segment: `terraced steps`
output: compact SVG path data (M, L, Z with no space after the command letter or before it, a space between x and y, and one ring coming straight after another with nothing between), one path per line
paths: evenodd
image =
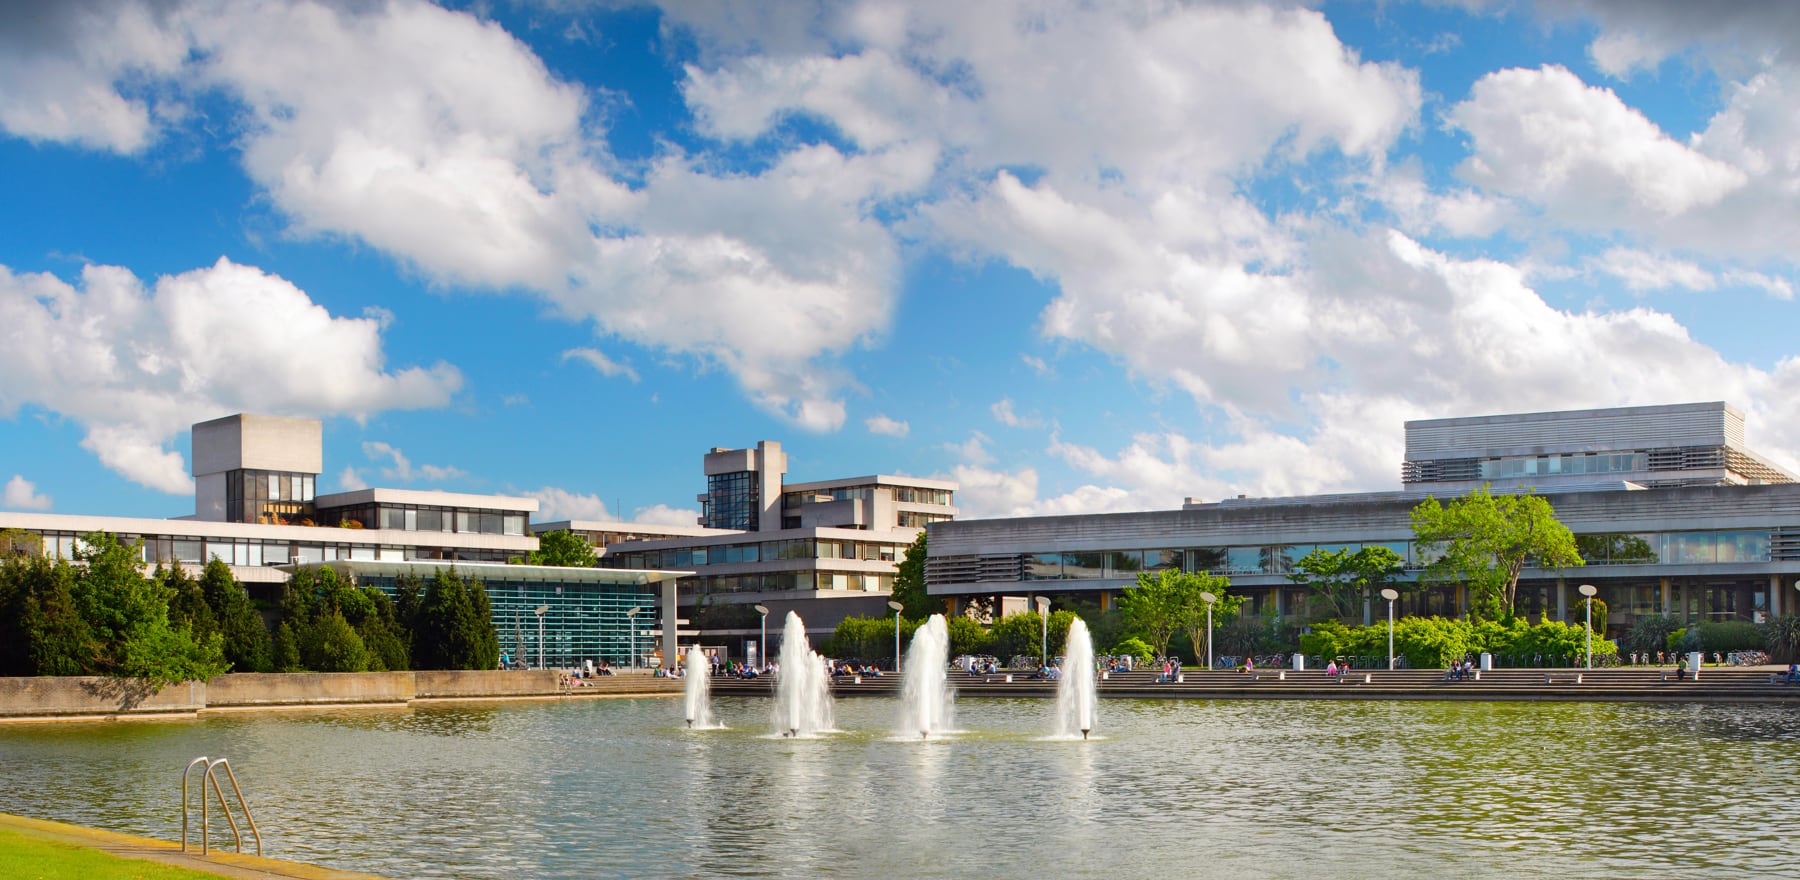
M1234 671L1184 671L1179 682L1156 682L1157 673L1149 670L1108 674L1097 685L1102 697L1197 699L1360 699L1645 702L1800 702L1800 685L1771 681L1772 668L1706 668L1696 680L1664 680L1671 668L1639 667L1613 669L1505 669L1482 672L1479 680L1446 681L1442 670L1352 670L1348 675L1335 677L1318 670L1296 671L1267 670L1252 674ZM973 675L959 670L950 672L947 680L960 696L1031 697L1054 696L1057 682L1033 679L1027 670ZM878 677L834 679L832 691L837 696L896 695L901 678L891 674ZM768 695L774 693L775 677L751 680L715 679L712 688L717 695Z

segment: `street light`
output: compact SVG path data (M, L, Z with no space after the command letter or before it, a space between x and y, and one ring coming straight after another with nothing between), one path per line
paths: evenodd
M1587 636L1587 649L1586 668L1592 670L1592 620L1593 598L1597 593L1597 588L1590 584L1583 584L1578 587L1578 592L1586 598Z
M770 609L762 604L757 604L752 607L761 616L757 664L761 668L767 668L766 657L767 650L766 637L766 619Z
M1217 596L1209 591L1200 593L1200 597L1207 605L1207 659L1206 668L1210 671L1213 667L1212 617L1213 604L1217 601Z
M1047 639L1048 613L1051 602L1046 596L1036 596L1034 602L1040 615L1042 624L1041 659L1040 667L1047 667Z
M539 664L539 669L546 669L544 657L544 618L550 607L546 605L542 605L535 608L535 613L538 619L539 629L538 654Z
M1395 667L1394 630L1394 604L1398 597L1398 591L1392 588L1383 588L1380 595L1388 601L1389 606L1388 647L1389 663L1388 668L1391 672Z
M901 660L900 645L901 635L900 631L901 619L901 613L904 609L903 604L897 601L890 601L886 604L896 613L895 634L895 644L896 648L895 669L896 673L901 672Z
M626 614L628 618L630 630L630 648L631 654L630 658L631 664L630 668L634 670L637 668L637 658L635 647L635 638L636 634L635 623L635 617L642 611L641 607L634 607L627 610Z

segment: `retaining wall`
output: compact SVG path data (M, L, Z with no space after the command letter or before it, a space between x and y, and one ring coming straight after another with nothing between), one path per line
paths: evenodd
M288 707L409 704L421 699L459 699L470 700L539 697L662 695L681 692L680 681L633 675L593 679L593 686L568 687L554 670L484 671L437 671L358 673L239 673L217 676L209 682L188 681L153 691L136 682L104 677L0 677L0 721L14 720L192 714L211 709L235 710Z
M110 716L132 714L193 713L206 705L207 685L203 682L186 682L153 691L133 681L93 676L73 677L30 677L0 678L0 718L75 716Z
M375 673L236 673L217 676L205 684L204 708L224 708L256 706L317 705L372 703L405 703L415 695L415 672L379 672Z

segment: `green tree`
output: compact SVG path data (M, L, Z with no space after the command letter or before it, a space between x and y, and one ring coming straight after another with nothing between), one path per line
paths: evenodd
M542 566L582 567L592 568L598 564L598 558L594 549L584 537L567 530L560 530L537 534L540 548L527 554L526 564Z
M156 686L192 679L207 679L224 671L222 648L216 633L196 640L189 630L173 626L169 619L170 592L159 581L146 575L141 568L141 545L122 545L113 535L93 532L77 541L76 556L80 565L72 589L74 604L86 624L95 649L93 671L112 676L139 679Z
M272 664L274 671L287 673L304 671L298 636L292 621L285 619L278 624L272 640Z
M440 569L425 585L406 624L411 632L411 664L413 669L493 669L498 667L499 639L491 620L491 605L480 579L463 577L453 569Z
M75 570L68 562L31 555L14 555L0 560L0 675L79 675L92 672L94 649L86 622L82 619L74 601Z
M1587 626L1589 619L1588 614L1591 605L1591 620L1593 631L1597 634L1603 635L1606 631L1608 619L1608 608L1605 602L1597 597L1582 597L1571 611L1574 620L1579 621L1583 626Z
M1051 612L1048 619L1048 629L1046 635L1044 618L1034 610L1007 615L994 625L991 631L993 643L992 651L997 656L1008 659L1016 655L1038 658L1046 640L1048 655L1055 656L1064 651L1068 629L1077 616L1071 611L1059 609Z
M301 663L306 669L322 672L363 672L369 669L367 649L362 640L339 611L332 609L306 624L301 630L299 636Z
M1517 584L1523 567L1529 562L1549 570L1583 565L1573 534L1557 520L1548 501L1532 493L1494 496L1486 485L1444 506L1431 496L1412 510L1411 521L1416 538L1434 558L1425 574L1431 583L1465 583L1471 591L1471 608L1476 619L1510 619L1514 613Z
M1183 628L1190 640L1197 661L1204 662L1209 631L1235 623L1245 599L1241 596L1233 596L1226 592L1230 583L1228 578L1207 573L1184 573L1179 574L1178 581L1183 597ZM1210 606L1202 597L1202 593L1211 593L1216 599Z
M892 599L904 605L903 616L915 620L924 620L937 611L941 611L941 607L935 608L926 591L924 572L927 555L927 531L922 529L908 547L897 567L894 583Z
M1354 551L1346 549L1332 550L1317 548L1295 563L1293 572L1288 575L1291 582L1308 587L1331 608L1333 616L1343 620L1361 619L1364 601L1393 584L1403 569L1404 560L1390 548L1378 545L1370 545Z
M1789 614L1770 619L1762 626L1763 648L1769 655L1772 661L1779 663L1793 662L1800 657L1800 614ZM1637 634L1634 624L1633 637Z
M946 626L949 637L949 651L952 656L989 654L992 646L992 638L987 629L972 618L962 615L951 615L946 617Z
M214 559L207 563L199 580L200 591L215 620L222 639L225 659L234 670L246 672L265 672L273 669L270 635L267 625L251 601L247 591L231 574L229 567L222 560Z
M219 632L213 610L207 602L199 584L180 566L167 569L158 568L153 577L161 581L163 587L169 594L168 615L170 623L179 628L185 628L198 640ZM215 559L209 566L224 564Z
M1680 622L1673 617L1660 615L1640 615L1634 619L1633 623L1624 640L1624 648L1629 652L1640 652L1647 655L1651 655L1668 650L1670 634L1680 629ZM1800 624L1797 624L1797 634L1800 634Z
M1166 656L1169 644L1175 633L1183 628L1187 614L1186 582L1182 580L1183 572L1173 569L1164 569L1158 572L1140 572L1135 583L1121 592L1117 604L1129 631L1145 639L1154 649L1157 656Z

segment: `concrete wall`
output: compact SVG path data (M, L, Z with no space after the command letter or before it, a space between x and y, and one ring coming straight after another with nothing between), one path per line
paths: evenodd
M559 689L559 674L554 670L529 670L511 671L489 670L439 670L414 672L414 691L417 698L475 698L499 696L531 696L557 693Z
M565 688L555 670L497 671L437 671L370 673L229 674L216 677L210 682L185 682L153 692L135 683L103 677L56 677L0 678L0 721L11 720L197 713L209 709L233 709L406 704L421 699L486 699L572 695L649 695L681 693L683 682L673 679L658 679L645 675L623 675L590 679L587 685Z
M206 708L354 703L388 703L409 701L415 694L415 672L390 672L383 673L241 673L218 676L206 685L205 704Z
M132 682L112 678L84 677L46 677L0 678L0 718L23 717L86 716L130 714L193 713L206 705L207 685L203 682L186 682L153 692Z

